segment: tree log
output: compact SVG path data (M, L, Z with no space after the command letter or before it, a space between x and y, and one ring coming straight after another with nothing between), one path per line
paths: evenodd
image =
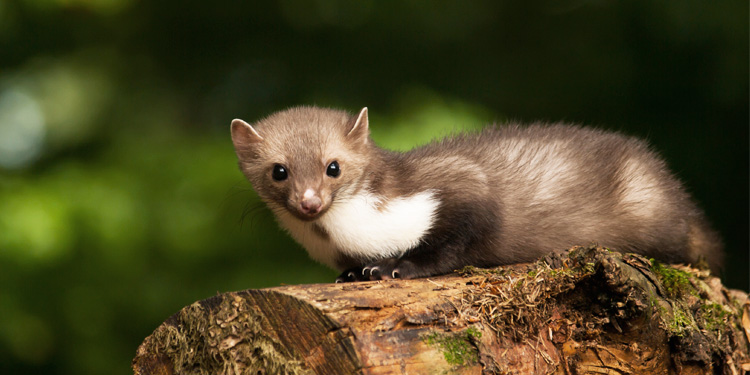
M718 278L710 276L708 271L681 266L666 266L633 254L621 254L593 246L574 248L562 254L552 254L536 263L510 266L487 270L468 267L457 274L425 279L287 286L220 294L186 307L159 326L139 347L132 366L136 375L179 374L632 374L742 374L750 370L750 306L747 293L725 289Z

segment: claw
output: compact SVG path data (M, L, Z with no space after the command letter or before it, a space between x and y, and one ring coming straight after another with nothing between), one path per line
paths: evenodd
M379 267L375 266L370 269L370 274L371 278L379 279L381 276L381 272Z

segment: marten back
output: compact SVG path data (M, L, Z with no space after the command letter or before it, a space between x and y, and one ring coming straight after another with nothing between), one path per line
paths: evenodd
M639 139L601 130L561 124L536 124L528 126L511 124L491 127L477 133L452 136L396 156L394 165L406 165L410 171L401 175L409 177L403 183L413 190L436 189L455 200L462 201L462 196L480 204L495 203L501 213L497 233L491 245L503 249L496 258L503 263L534 259L545 251L594 242L620 251L641 253L668 262L695 263L702 255L715 271L722 262L720 239L705 221L702 213L660 157Z

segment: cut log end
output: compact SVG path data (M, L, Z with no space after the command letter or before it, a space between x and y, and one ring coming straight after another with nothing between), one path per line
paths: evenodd
M136 375L169 374L408 374L446 373L467 374L739 374L750 365L749 339L750 325L748 294L724 289L720 281L705 271L682 266L666 266L629 253L625 255L594 247L577 247L564 254L553 254L534 264L517 265L487 270L468 267L458 274L425 279L288 286L223 294L189 305L163 323L140 345L132 365Z

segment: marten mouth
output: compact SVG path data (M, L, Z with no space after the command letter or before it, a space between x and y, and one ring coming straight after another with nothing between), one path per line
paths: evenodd
M309 222L314 221L321 217L321 216L327 212L329 206L325 206L315 213L307 213L303 212L295 207L288 207L288 210L297 218L303 221Z

